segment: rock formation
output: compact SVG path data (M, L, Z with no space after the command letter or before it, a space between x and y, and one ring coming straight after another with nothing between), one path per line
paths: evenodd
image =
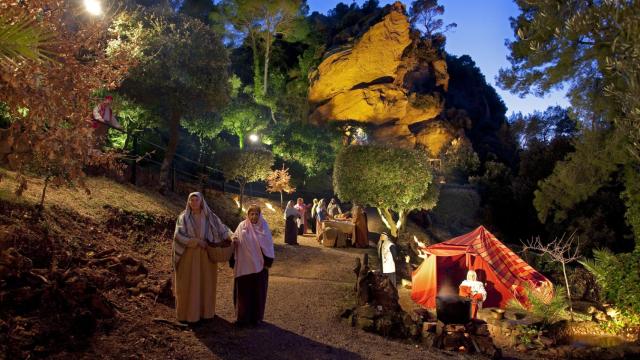
M404 6L399 2L384 8L386 15L378 22L370 27L351 47L330 53L311 75L311 85L309 91L309 101L312 107L311 121L317 123L329 121L359 122L372 130L371 136L374 141L386 142L405 147L425 147L434 157L442 147L456 136L455 128L437 119L444 109L444 93L448 87L449 78L445 56L431 45L431 40L421 38L417 32L411 30Z

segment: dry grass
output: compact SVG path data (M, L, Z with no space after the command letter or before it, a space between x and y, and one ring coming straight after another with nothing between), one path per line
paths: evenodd
M183 210L184 200L176 196L165 197L153 191L116 182L107 178L97 177L87 179L86 183L91 192L88 196L83 189L65 187L55 188L49 187L45 199L45 208L54 205L70 209L90 218L98 219L107 214L104 205L108 205L130 211L144 211L148 213L160 215L175 216ZM35 204L39 202L44 183L42 179L29 178L28 187L22 196L18 197L14 194L17 184L14 173L0 168L2 176L0 183L0 199L7 201Z

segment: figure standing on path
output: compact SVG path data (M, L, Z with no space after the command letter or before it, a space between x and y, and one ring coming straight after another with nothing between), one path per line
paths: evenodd
M297 225L297 221L300 217L300 213L298 211L294 206L294 201L288 201L284 214L285 224L285 231L284 240L286 244L294 245L298 245L297 238L298 232Z
M321 242L322 238L322 232L323 230L322 225L322 221L327 220L327 213L324 199L320 199L316 208L316 236L319 243Z
M308 231L308 227L306 214L307 210L307 206L304 202L303 198L298 198L295 207L298 211L300 215L299 219L298 220L298 235L302 235L304 234Z
M331 218L335 218L337 215L342 214L342 211L339 205L335 199L336 198L332 198L330 201L328 207L327 205L327 210L328 214Z
M275 256L272 235L268 225L261 215L261 208L256 204L249 206L246 219L239 224L233 236L234 246L234 257L232 261L234 272L234 292L233 296L237 319L236 324L241 326L248 325L257 325L263 320L266 302L268 285L268 270L271 266Z
M192 323L204 319L212 319L215 314L217 275L217 264L210 261L206 250L209 243L219 243L230 242L232 234L230 230L208 207L201 193L196 192L189 194L186 208L178 217L174 234L173 245L174 288L176 305L176 316L178 321Z
M378 254L381 264L381 270L384 275L387 276L395 288L397 286L396 273L396 259L398 258L397 247L391 238L386 233L382 233L379 240L378 245Z
M313 234L317 233L317 223L316 219L317 213L318 199L314 198L310 213L310 223L312 230Z
M353 243L355 247L362 248L368 248L368 229L366 216L362 207L356 204L354 204L352 211L352 221L355 227L355 239L353 239Z

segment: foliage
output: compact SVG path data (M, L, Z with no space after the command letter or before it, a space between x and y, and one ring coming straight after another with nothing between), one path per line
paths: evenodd
M442 37L445 32L457 27L457 23L452 23L445 25L443 20L437 17L444 15L444 6L438 4L438 0L416 0L411 3L410 11L409 9L411 23L415 26L417 24L421 25L421 29L427 37L431 38L438 36Z
M107 52L109 42L117 39L117 35L109 30L110 15L97 19L89 19L72 3L49 0L35 0L27 2L16 2L2 5L2 18L4 35L17 36L15 40L23 43L17 47L27 46L30 50L1 64L0 97L7 106L13 122L11 127L0 134L3 146L0 152L0 162L17 171L20 180L17 193L21 193L27 186L24 172L33 171L43 176L46 184L83 183L85 165L113 166L113 156L92 151L94 145L92 131L85 123L91 112L90 94L101 87L116 87L131 65L136 63L135 52L128 51L138 47L137 39L133 39L127 49L114 46ZM39 51L30 46L41 46L42 39L46 39L46 54L55 54L56 61L41 61L42 57L35 54ZM7 23L24 26L23 19L35 19L27 21L29 29L26 34L17 35L20 31L6 30ZM19 54L23 50L14 50L5 54Z
M259 149L246 149L244 150L230 149L220 153L216 159L223 173L225 180L230 181L235 181L239 183L241 192L240 199L240 203L243 204L244 187L249 183L267 179L271 172L271 168L274 162L274 156L270 151Z
M268 192L279 192L281 196L281 207L283 204L282 193L285 192L289 194L294 192L296 189L291 184L291 177L288 171L289 169L285 168L283 163L282 169L273 170L266 179Z
M524 310L528 311L536 318L540 319L544 327L550 325L560 320L566 316L565 310L567 307L568 303L565 290L562 288L553 288L553 295L549 300L545 299L544 295L534 289L528 284L524 286L525 290L525 294L530 304L529 308L525 308L520 302L515 299L511 299L507 304L507 308L518 310Z
M132 17L129 23L121 26L120 30L125 37L129 30L143 28L147 32L143 62L133 69L121 88L120 91L157 114L164 119L169 133L169 138L161 169L160 189L166 189L168 185L168 175L179 140L179 129L181 120L188 119L192 121L207 121L215 118L212 114L227 103L229 87L227 77L228 57L220 37L209 29L200 21L165 9L141 12Z
M307 175L311 176L326 172L332 168L337 150L340 146L341 136L340 132L328 125L323 127L318 127L307 123L297 122L292 122L285 124L279 124L273 128L269 137L273 146L273 152L278 156L287 161L295 161L303 166Z
M629 253L614 254L609 249L594 250L594 259L579 261L585 268L595 276L596 280L603 290L605 298L616 305L624 309L636 312L640 312L640 299L637 295L640 291L640 269L638 265L640 262L640 253L637 249L633 252Z
M507 110L506 106L491 84L487 82L483 74L471 57L467 55L460 56L446 55L447 71L450 77L448 90L445 94L445 101L449 109L445 113L447 120L461 129L465 129L466 136L471 140L475 150L482 162L488 161L492 153L500 161L512 166L515 162L515 144L508 138L503 139L498 136L500 130L507 122L506 114Z
M581 138L575 144L575 152L568 155L566 159L557 163L552 174L539 184L539 190L535 191L534 205L537 210L540 221L545 222L549 216L553 215L553 222L560 222L567 218L567 212L581 202L586 200L611 179L612 174L624 160L624 148L621 144L622 139L619 133L585 130Z
M352 201L362 205L374 206L378 209L386 225L391 231L393 236L397 236L398 232L404 225L406 215L413 210L420 209L429 210L436 205L438 194L437 187L434 183L427 156L425 151L396 148L378 145L357 145L344 148L337 154L334 167L333 180L335 192L342 201ZM399 218L397 222L392 218L391 211L398 212Z
M541 218L546 219L550 212L555 212L554 220L560 220L573 208L607 184L612 172L621 166L626 174L637 174L640 162L637 154L640 124L638 101L640 90L637 79L640 72L640 44L639 7L633 2L605 1L595 2L584 0L566 3L549 0L526 1L517 0L521 14L511 22L517 40L509 42L511 68L500 70L500 84L521 96L531 92L540 95L563 85L569 85L569 96L575 111L583 120L592 134L587 133L578 143L575 153L557 167L536 196L536 207ZM623 196L627 209L626 217L637 235L640 231L640 208L634 187L638 176L623 178ZM565 196L559 189L570 189ZM610 161L603 155L612 156Z
M306 3L300 0L271 0L267 1L249 0L223 0L220 5L223 15L227 22L233 26L235 30L239 32L249 39L253 54L253 65L254 95L257 103L269 106L274 111L273 102L268 100L269 63L273 43L278 36L294 40L304 37L306 28L303 16L306 12ZM263 46L261 58L259 52L259 43ZM261 60L263 69L261 71Z
M236 99L232 104L223 111L221 128L234 135L238 138L240 148L243 149L247 136L251 133L258 133L266 129L269 123L268 114L259 106L253 102L244 100Z
M52 45L51 40L55 37L53 33L38 25L36 18L30 17L26 14L22 14L12 18L4 14L0 15L0 63L4 66L8 66L16 60L22 61L26 60L35 61L51 61L55 54L47 50L47 47Z
M442 171L447 178L463 182L466 182L468 175L478 170L480 165L480 161L478 155L474 152L470 142L463 138L454 139L454 140L441 150L440 157L442 164Z
M640 315L639 313L627 310L623 310L618 312L607 321L602 321L597 324L605 331L612 334L621 334L624 330L629 329L636 329L640 327Z

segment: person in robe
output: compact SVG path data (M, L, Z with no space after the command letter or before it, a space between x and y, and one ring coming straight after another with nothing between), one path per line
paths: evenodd
M286 244L294 245L298 245L297 239L298 233L297 221L300 217L300 213L294 206L294 201L288 201L286 208L284 212L285 225L285 229L284 240Z
M317 232L316 219L317 211L318 199L314 198L310 213L310 225L312 230L312 234Z
M342 210L337 202L334 198L332 198L329 203L327 207L327 210L328 214L331 218L335 218L337 215L342 214Z
M482 302L486 300L487 294L483 283L477 280L477 273L473 270L468 270L466 279L461 283L459 289L459 295L471 299L472 304L471 311L472 318L476 319L478 308L482 308Z
M397 247L393 241L388 234L382 233L379 240L378 245L378 255L380 260L382 273L389 278L389 279L395 288L397 286L396 273L396 262L398 255Z
M92 117L91 126L94 130L94 137L95 137L97 146L102 146L106 140L107 134L110 126L119 129L123 129L113 113L111 106L113 100L113 96L106 96L99 104L95 106L92 112Z
M178 216L173 241L174 290L177 320L181 322L194 323L202 319L212 319L215 314L217 275L217 264L210 261L206 250L208 245L217 246L224 246L230 244L232 234L230 230L209 208L202 194L195 191L188 196L186 209Z
M274 252L274 246L271 232L267 223L261 215L261 208L254 204L249 206L246 219L239 224L233 236L234 254L231 261L234 271L234 291L233 296L238 326L255 326L263 321L267 296L268 282L268 270L271 266L275 257Z
M316 208L316 235L318 242L321 242L322 238L322 233L323 229L322 225L322 221L327 220L328 216L326 209L325 203L325 199L320 199Z
M355 226L355 239L352 240L355 247L362 248L368 248L368 229L366 217L364 210L360 205L354 204L352 211L352 221Z
M308 230L307 215L306 217L307 210L307 206L304 202L303 198L298 198L295 207L298 211L300 215L299 219L298 220L298 235L302 235L306 233Z

